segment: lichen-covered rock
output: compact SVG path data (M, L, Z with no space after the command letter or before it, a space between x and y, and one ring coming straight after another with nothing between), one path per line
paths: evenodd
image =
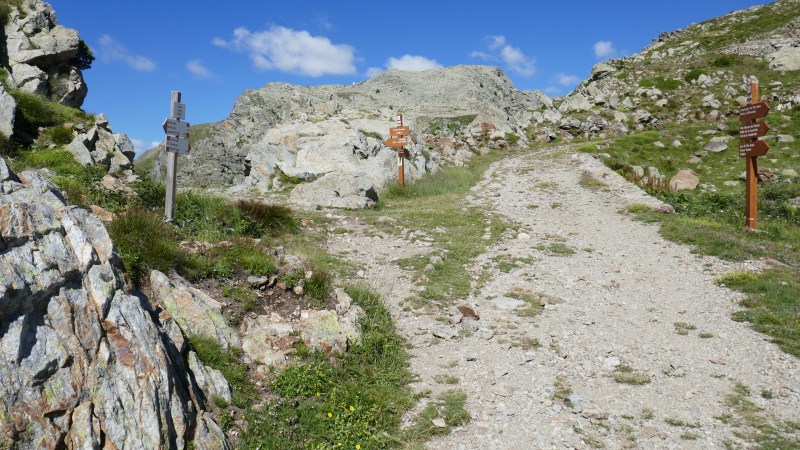
M222 306L219 302L200 290L195 288L178 275L174 274L170 277L158 271L152 271L150 279L154 302L162 306L174 319L186 334L198 334L215 340L224 348L241 347L241 343L235 330L230 327L222 314Z
M287 355L294 353L294 344L301 339L309 348L322 351L326 353L347 351L350 345L360 340L360 321L364 314L363 309L353 303L352 298L340 289L336 289L337 304L333 310L302 310L298 319L287 319L275 313L245 319L240 327L243 354L246 362L257 365L255 370L262 374L269 371L271 366L280 366L285 363Z
M378 200L376 189L366 176L358 174L330 173L311 183L298 185L290 195L290 202L302 207L329 207L349 209L363 209L374 205Z
M183 448L201 435L205 443L197 443L196 448L228 448L223 432L201 412L205 405L188 373L183 355L159 322L146 297L127 289L119 258L100 219L85 210L67 206L52 184L31 171L16 177L0 159L0 278L0 448L38 449L45 448ZM213 441L217 446L201 447Z
M4 86L0 85L0 133L7 138L12 136L14 129L16 109L16 101L11 95L6 92Z

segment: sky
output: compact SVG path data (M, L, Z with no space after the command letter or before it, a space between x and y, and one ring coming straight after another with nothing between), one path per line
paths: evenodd
M106 113L115 132L127 133L140 153L165 138L161 125L169 113L170 91L181 91L187 108L186 120L193 124L221 121L229 114L237 97L247 89L256 89L275 81L302 85L347 84L364 81L385 69L421 70L464 64L484 64L502 67L520 90L541 90L553 96L569 93L598 62L639 52L660 33L766 2L754 0L674 0L654 3L640 0L594 1L423 1L255 1L235 0L207 2L169 1L50 0L61 25L76 29L97 57L91 69L83 72L90 91L82 109L92 113Z

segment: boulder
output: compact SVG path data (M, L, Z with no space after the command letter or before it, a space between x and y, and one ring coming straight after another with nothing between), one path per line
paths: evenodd
M184 448L196 441L200 429L206 430L203 439L224 444L225 436L211 418L198 427L198 417L202 417L203 403L193 395L197 387L187 375L186 362L159 322L147 298L125 287L126 278L116 251L101 221L88 211L67 206L52 184L34 172L23 172L16 178L3 161L0 165L3 192L0 196L0 241L5 248L0 256L0 364L0 448L38 449L43 448Z
M232 394L230 386L223 374L219 371L210 367L205 366L194 351L190 351L187 358L189 367L200 390L204 393L206 400L211 401L215 398L221 399L228 403L232 402Z
M681 170L670 180L669 185L671 191L674 192L685 190L692 190L696 189L700 180L692 170L686 169Z
M11 95L6 92L4 86L0 85L0 133L7 138L11 137L14 132L14 128L16 109L16 101Z
M10 14L9 21L5 28L8 56L8 60L13 64L22 63L41 67L64 64L68 62L78 53L79 45L78 33L74 30L65 28L56 24L56 16L51 6L44 2L37 0L29 2L22 2L22 12L13 7Z
M767 56L767 57L770 62L769 66L771 70L788 71L800 70L800 47L794 46L785 46Z
M60 71L51 74L48 81L50 89L49 96L51 100L76 108L80 108L84 101L88 93L88 87L85 82L83 77L81 71L73 67L63 67Z
M728 146L727 142L722 141L722 142L718 141L714 141L707 144L704 148L704 149L710 152L717 153L727 150Z
M366 176L332 172L311 183L298 185L290 194L290 202L302 207L314 208L319 207L329 207L349 209L361 209L373 206L378 200L376 189Z
M234 347L241 347L241 342L235 330L230 327L222 314L222 306L219 302L200 290L195 288L178 275L174 274L170 277L158 271L153 270L150 276L151 287L153 292L153 301L164 308L180 326L184 333L191 335L196 334L213 339L226 349Z
M47 95L49 87L47 83L48 79L47 74L37 67L26 64L17 64L13 66L8 80L9 85L18 89L43 96Z
M776 142L783 143L791 143L795 142L795 140L794 136L790 135L777 135L776 140Z
M559 112L564 113L570 113L574 112L587 111L592 109L593 105L585 95L578 93L574 93L574 94L567 96L558 108Z
M605 62L597 63L593 68L591 72L590 79L593 80L598 80L603 78L608 75L617 71L614 67L609 64Z

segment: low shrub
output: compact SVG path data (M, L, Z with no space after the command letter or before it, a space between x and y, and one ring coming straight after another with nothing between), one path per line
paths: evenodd
M241 215L243 219L243 232L254 237L261 237L268 233L281 233L294 231L298 228L298 224L292 213L290 208L282 205L268 204L253 200L239 200L234 205Z

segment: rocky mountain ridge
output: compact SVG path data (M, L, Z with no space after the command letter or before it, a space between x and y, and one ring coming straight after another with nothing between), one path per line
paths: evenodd
M782 0L776 3L751 8L661 35L640 53L595 65L588 79L566 96L552 99L539 92L519 92L499 67L459 66L421 72L386 71L367 81L349 86L323 86L309 87L272 83L240 96L229 118L197 130L193 154L186 158L179 177L182 186L228 188L230 192L266 192L284 189L287 176L297 182L309 182L332 172L356 175L378 188L397 178L393 151L382 145L396 113L404 113L413 131L407 177L413 179L449 164L461 165L475 153L500 143L508 145L611 137L698 120L721 124L738 113L738 106L745 100L743 74L778 73L800 69L800 39L798 35L798 1ZM800 104L800 93L795 85L771 84L765 92L781 111ZM163 157L150 172L155 176L163 171ZM154 154L143 157L151 167ZM768 63L768 68L756 67L759 60ZM313 204L316 200L305 198L305 204Z

